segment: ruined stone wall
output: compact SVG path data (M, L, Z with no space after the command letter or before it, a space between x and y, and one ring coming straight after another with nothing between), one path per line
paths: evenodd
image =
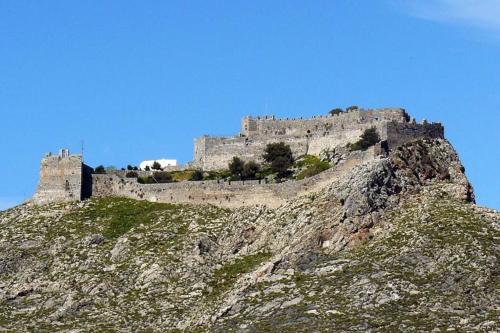
M230 208L255 205L266 205L276 208L288 200L317 191L333 181L340 174L360 163L374 158L374 149L372 148L366 151L353 153L347 160L342 162L337 166L312 177L298 181L289 181L282 183L272 184L256 181L188 181L172 183L154 184L141 184L131 178L122 178L116 175L93 174L93 184L92 195L97 197L116 196L156 202L177 203L210 204Z
M247 117L242 120L241 135L232 137L213 137L205 136L195 140L195 155L191 166L205 170L224 169L235 155L245 160L254 160L262 163L262 155L267 144L282 141L290 146L295 157L307 154L319 155L322 150L343 146L358 140L365 129L375 127L383 141L387 141L387 145L389 149L411 140L423 137L439 138L443 136L443 127L439 124L418 124L409 121L409 115L402 109L355 110L331 116L321 116L308 119L277 119L272 116L268 116L253 118Z
M61 202L78 200L82 200L82 157L78 155L63 156L48 156L42 159L41 163L39 183L35 194L33 200L36 204L44 204L54 202Z
M197 151L204 151L204 155L197 155L191 165L195 168L199 168L206 170L227 169L229 163L235 155L246 161L253 160L258 162L262 162L262 156L265 148L268 143L284 141L290 146L295 156L304 155L307 151L307 138L303 137L265 138L261 138L257 137L253 138L239 137L202 137L195 145L204 146Z
M384 140L385 127L388 117L398 119L404 115L401 110L389 110L383 113L387 116L381 120L374 116L378 114L373 111L366 113L357 111L353 111L347 114L334 126L327 129L316 124L331 120L326 124L332 124L332 119L340 119L343 115L337 116L320 117L310 120L303 120L277 121L283 124L292 123L309 123L315 129L305 135L284 134L280 135L260 135L225 137L214 137L204 136L195 141L195 154L193 166L204 170L225 169L233 157L237 156L244 160L254 160L262 163L262 155L267 144L282 141L289 145L295 158L306 154L319 155L323 149L330 149L348 144L357 140L366 128L376 127ZM287 128L306 129L301 125L295 127L291 125ZM353 118L357 119L356 123L351 122ZM287 130L289 134L293 130Z
M387 108L385 109L372 109L366 110L362 109L358 109L334 115L317 116L309 119L295 118L277 119L271 116L258 117L254 118L250 117L246 117L242 122L241 134L248 137L285 136L301 136L316 135L323 136L338 132L349 130L356 130L368 124L372 124L384 121L389 121L406 122L408 117L403 109L395 108Z

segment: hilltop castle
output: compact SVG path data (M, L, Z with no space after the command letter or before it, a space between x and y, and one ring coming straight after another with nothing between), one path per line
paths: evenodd
M242 119L240 135L229 137L220 137L204 136L195 140L194 149L194 160L189 166L206 170L226 168L233 156L238 156L243 159L261 161L265 146L269 143L284 141L291 147L295 157L307 154L319 155L322 150L343 146L358 140L363 131L370 127L376 127L386 150L411 140L422 137L444 137L444 130L441 124L437 123L430 124L425 121L417 125L402 108L387 108L373 110L354 109L348 112L343 112L336 115L318 116L309 119L295 118L278 119L273 116L255 117L246 117Z
M351 162L355 164L388 152L406 142L422 138L444 138L444 128L440 123L416 122L402 108L385 108L383 109L356 109L334 115L318 116L311 118L278 119L273 116L249 117L242 118L240 134L229 137L219 137L203 136L194 140L194 160L183 166L170 166L166 170L198 169L207 171L227 168L229 162L235 155L243 159L261 162L264 149L269 142L284 142L290 146L295 157L307 154L318 155L323 151L343 147L358 140L365 129L375 127L382 141L367 151L353 156ZM221 180L211 181L196 181L160 184L139 184L136 179L127 178L118 172L111 174L92 174L92 168L84 164L80 155L70 155L67 150L61 150L58 156L48 155L42 159L39 184L33 202L40 204L65 201L82 200L91 196L121 196L156 201L178 203L207 203L231 207L244 205L265 204L277 206L300 192L308 191L319 180L329 176L329 171L302 181L292 181L279 184L265 184L260 181L226 182Z

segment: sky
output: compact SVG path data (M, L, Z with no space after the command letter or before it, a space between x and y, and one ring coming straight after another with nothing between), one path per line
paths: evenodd
M46 152L65 147L76 153L80 152L83 140L85 162L94 167L100 164L122 167L147 159L174 158L184 163L193 157L193 138L204 134L229 135L238 133L241 118L246 115L274 114L279 117L306 117L327 113L331 108L355 105L367 108L396 106L405 108L415 119L443 122L446 135L458 152L475 191L478 204L500 210L500 0L495 0L263 1L48 1L0 0L0 209L6 209L31 197L37 185L40 160Z

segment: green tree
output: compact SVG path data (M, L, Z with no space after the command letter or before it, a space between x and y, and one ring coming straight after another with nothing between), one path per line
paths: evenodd
M282 142L277 143L271 143L266 146L265 151L263 157L266 162L270 164L272 171L278 173L278 177L283 177L287 172L288 168L292 165L294 160L292 152L290 146Z
M146 171L150 171L151 170L149 166L148 165L143 169Z
M256 174L260 171L260 165L254 161L250 161L245 163L242 171L242 175L243 179L255 179Z
M331 115L336 115L340 114L344 112L343 109L339 108L335 108L329 111L330 116Z
M138 178L138 173L134 171L127 171L125 176L128 178Z
M203 180L203 172L200 170L195 170L191 175L189 180L192 181L199 181Z
M161 170L162 168L160 163L156 161L154 161L151 167L151 169L156 170Z
M380 138L378 133L375 127L370 127L372 128L365 129L359 140L351 145L351 150L366 150L366 149L380 141Z
M353 105L346 108L346 110L347 112L359 109L359 107L357 105Z
M236 177L241 178L244 166L244 161L242 160L238 157L234 156L232 160L228 165L231 175Z
M273 172L277 173L280 178L287 176L288 170L292 164L292 162L287 158L283 156L278 156L278 157L274 159L271 163L271 168Z
M133 167L129 164L128 166L127 164L127 170L131 171L132 169L133 171Z
M94 170L94 173L99 174L104 174L106 173L105 168L103 165L101 165L97 166Z

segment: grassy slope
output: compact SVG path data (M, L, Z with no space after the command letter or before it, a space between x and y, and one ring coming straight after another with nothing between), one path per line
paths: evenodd
M175 288L184 288L192 282L192 276L183 276L186 264L182 262L182 254L191 253L195 236L215 237L226 222L228 211L210 206L169 205L124 199L107 198L88 201L82 206L78 204L63 204L27 209L22 207L1 213L1 237L0 276L3 286L15 283L26 286L18 291L11 291L0 304L0 327L13 332L19 329L20 323L27 328L50 331L59 329L90 326L96 331L106 331L111 327L133 327L137 324L146 329L148 320L161 313L167 318L176 317L193 306L189 299L172 306L180 298ZM123 254L117 260L112 260L110 253L119 240L125 244ZM65 307L65 302L71 309L60 316L65 319L54 323L53 308ZM85 240L94 234L104 235L104 241L91 245ZM153 270L154 279L149 283L142 274L146 270ZM199 276L210 273L210 268L199 265ZM55 304L47 309L40 305L47 301ZM155 267L159 273L155 275Z
M222 324L218 325L217 331L232 331L236 328L262 332L361 331L372 330L382 332L414 331L427 332L437 328L439 332L454 328L460 331L466 327L487 331L498 328L496 321L498 314L494 304L498 303L499 275L498 259L499 255L498 242L500 234L485 217L475 211L472 205L466 205L443 196L436 196L421 200L414 200L401 209L392 213L385 222L392 229L387 235L351 251L343 253L335 257L324 257L316 263L316 268L282 277L276 289L277 282L263 282L250 291L238 314L231 316ZM290 305L289 300L296 300L297 304ZM329 268L324 273L320 273L322 268Z
M173 322L198 308L210 311L242 275L255 269L272 255L264 251L223 262L216 259L194 259L188 256L196 248L198 239L203 238L218 243L217 237L230 221L230 211L208 206L170 205L123 199L106 198L79 204L65 204L26 209L22 207L0 213L0 280L6 291L0 305L0 331L11 332L33 330L50 332L80 327L96 332L106 332L121 328L147 332L167 322ZM384 222L384 235L357 248L333 257L321 256L312 268L276 273L272 279L258 284L245 292L240 302L210 329L217 331L323 331L327 330L428 331L434 329L476 327L490 329L495 316L493 304L498 292L498 229L471 205L465 205L440 194L413 197L404 207L387 215ZM110 254L119 242L124 250L114 260ZM101 234L104 240L95 244L89 243L92 234ZM9 288L14 282L21 287L15 291Z

